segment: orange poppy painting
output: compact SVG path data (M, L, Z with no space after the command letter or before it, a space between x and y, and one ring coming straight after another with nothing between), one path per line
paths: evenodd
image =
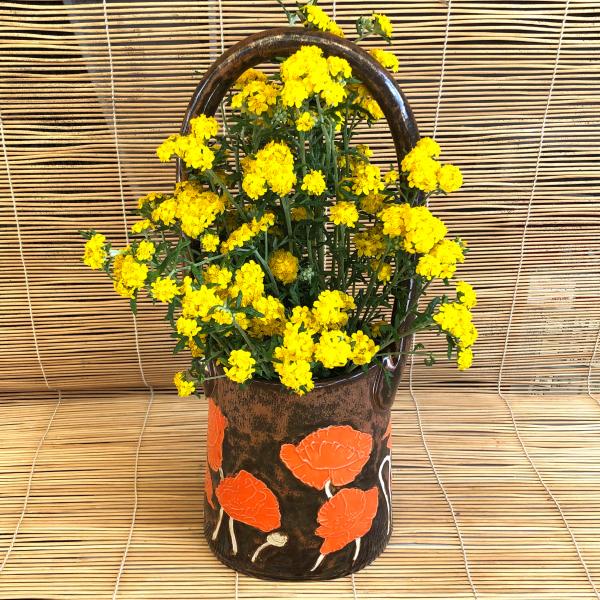
M209 465L213 471L218 471L222 468L223 452L223 443L225 431L228 425L228 421L219 408L215 403L212 398L208 398L208 419L207 442L207 456Z
M319 525L315 533L324 539L320 549L320 555L312 570L316 569L327 554L340 550L353 541L356 545L353 561L358 557L360 550L360 540L370 529L378 507L378 489L374 487L366 491L355 488L345 488L339 491L320 508L317 518Z
M215 492L221 507L219 519L212 539L216 539L221 523L223 511L229 516L229 529L233 555L237 554L237 542L234 530L234 521L240 522L265 532L269 532L281 526L281 517L278 500L266 484L245 470L241 470L234 476L225 477L218 485Z
M297 445L285 444L281 447L280 458L298 480L319 490L325 489L327 494L331 498L330 484L337 486L344 485L354 480L368 461L372 448L372 438L370 434L361 432L347 425L326 427L313 432L300 441Z

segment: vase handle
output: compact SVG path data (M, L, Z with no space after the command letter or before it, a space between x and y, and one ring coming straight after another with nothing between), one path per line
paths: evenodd
M231 47L209 67L190 100L181 129L182 134L189 134L190 120L199 114L214 115L221 102L238 77L246 70L270 59L287 56L307 45L316 45L330 55L341 56L348 61L358 79L362 81L384 113L394 142L398 164L406 153L413 148L419 138L418 128L407 100L394 79L371 55L354 43L328 33L293 27L281 27L267 30L251 35ZM392 354L384 360L385 369L392 374L388 382L382 373L373 395L383 406L392 404L406 360L406 354L398 354L396 359ZM185 167L181 159L177 157L177 182L186 179ZM406 352L408 344L404 337L394 348L394 352ZM407 306L413 302L414 286L408 281Z

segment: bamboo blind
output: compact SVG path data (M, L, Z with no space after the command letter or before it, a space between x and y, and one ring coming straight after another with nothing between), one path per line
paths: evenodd
M123 387L168 386L178 361L170 353L171 341L159 310L143 304L137 317L138 345L126 303L112 293L109 282L80 264L81 242L76 230L96 226L121 243L137 197L150 190L167 189L173 183L174 169L157 162L153 148L169 133L177 130L198 77L222 50L248 34L282 22L282 13L273 1L65 2L5 2L1 4L0 103L6 154L1 162L0 293L2 297L0 390L46 389L45 379L55 388ZM462 166L467 179L463 190L450 198L435 199L432 207L473 249L460 275L476 284L481 300L475 317L481 332L475 367L465 375L443 360L433 369L415 364L414 386L427 388L450 382L463 386L494 389L500 383L505 390L579 392L600 382L591 364L600 326L600 244L598 240L600 171L598 166L600 45L597 2L566 1L500 2L410 0L401 2L336 2L336 19L348 29L355 17L375 9L389 14L396 26L393 48L402 61L398 79L410 101L423 134L432 134L437 113L436 135L444 149L444 157ZM383 162L393 160L392 146L384 125L364 134ZM26 301L26 276L31 300L31 315ZM23 259L19 260L19 232Z

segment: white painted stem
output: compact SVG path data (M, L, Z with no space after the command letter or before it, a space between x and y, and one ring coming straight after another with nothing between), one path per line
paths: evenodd
M219 513L218 521L212 536L212 540L215 541L219 532L221 526L223 515L223 509L221 506Z
M232 547L232 551L233 555L236 555L238 550L236 536L235 538L234 525L234 521L230 516L229 521L229 531L231 539Z
M268 541L267 541L257 548L251 559L251 562L255 562L262 551L263 550L267 547L271 545Z
M389 534L391 526L391 497L391 453L383 459L379 468L379 479L381 486L382 491L386 502L388 513L388 518L387 533ZM388 490L383 479L383 468L387 461L389 468L390 496L388 494Z
M325 492L328 498L330 499L332 498L331 487L330 489L331 482L329 479L325 484Z
M324 554L320 554L314 565L311 570L311 572L316 570L323 560L325 556Z
M355 541L356 545L356 549L353 558L353 562L355 562L358 557L360 550L361 542L361 538L356 538Z

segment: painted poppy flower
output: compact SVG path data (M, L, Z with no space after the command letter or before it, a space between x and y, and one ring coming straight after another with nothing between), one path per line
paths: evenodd
M378 488L374 487L367 491L354 488L344 488L337 493L320 508L317 519L320 525L314 533L325 539L320 550L322 554L328 554L341 549L350 543L364 536L370 529L378 507Z
M216 508L214 503L213 496L214 491L213 488L212 476L207 466L205 473L205 492L207 500L210 506L214 509Z
M222 465L222 448L225 430L228 425L228 421L219 408L210 397L208 400L208 419L207 442L207 456L209 465L214 471L218 471Z
M278 500L270 489L260 480L245 470L241 470L234 476L225 477L216 488L216 495L223 511L229 516L229 530L231 538L233 555L237 553L237 545L233 525L236 520L266 532L272 531L280 526L281 518ZM213 535L213 539L217 536L220 520Z
M354 480L368 460L372 449L372 438L370 434L358 431L349 426L332 426L314 431L296 445L290 444L284 444L280 451L280 458L298 479L306 484L319 489L327 488L329 482L337 486L344 485Z

